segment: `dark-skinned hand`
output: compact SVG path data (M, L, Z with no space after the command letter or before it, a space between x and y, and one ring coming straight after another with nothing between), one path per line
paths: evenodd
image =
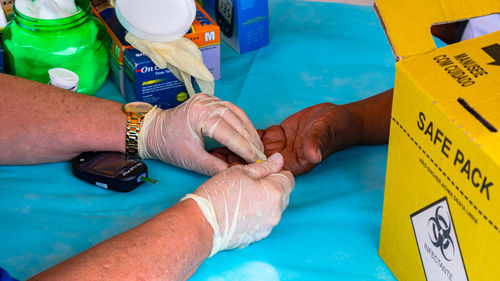
M296 176L306 173L313 169L317 164L334 152L348 147L358 142L360 132L359 124L350 111L343 107L329 103L322 103L304 109L288 117L279 125L271 126L264 130L258 130L259 134L264 145L266 157L276 152L282 153L284 160L284 164L283 169L290 171ZM244 160L225 148L218 148L211 150L212 154L222 159L231 165L240 164L245 164Z

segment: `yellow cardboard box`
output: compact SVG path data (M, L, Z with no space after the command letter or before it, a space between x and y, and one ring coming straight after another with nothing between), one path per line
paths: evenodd
M437 49L430 33L431 25L440 22L448 22L500 12L500 0L376 0L375 8L383 24L397 59L394 95L390 133L384 206L379 254L399 281L443 281L474 280L481 281L500 280L500 132L500 32L487 35Z

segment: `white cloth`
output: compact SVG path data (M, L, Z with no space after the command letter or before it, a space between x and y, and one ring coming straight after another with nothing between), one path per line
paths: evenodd
M20 11L21 13L30 17L41 19L56 19L68 17L74 15L80 11L76 5L74 0L16 0L15 5L16 9Z
M494 32L500 30L500 14L494 14L490 15L476 18L470 19L465 28L461 39L462 41L480 36Z

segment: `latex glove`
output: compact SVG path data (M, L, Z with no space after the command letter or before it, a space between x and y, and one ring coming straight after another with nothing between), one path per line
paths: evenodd
M135 48L143 53L147 56L161 69L168 68L177 79L184 83L190 97L195 94L195 90L191 82L191 77L195 78L202 92L207 94L214 95L214 77L205 65L200 51L197 45L187 38L182 37L173 41L165 42L155 42L142 39L128 32L124 39L131 44Z
M264 148L257 132L245 113L240 108L233 104L205 94L196 94L186 102L172 109L164 110L157 108L150 111L143 119L138 141L139 156L144 159L158 159L174 165L208 175L213 175L229 166L226 162L206 152L204 146L204 135L217 141L250 163L265 159Z
M275 153L267 160L257 164L235 166L223 171L203 184L192 194L189 194L181 200L191 199L195 200L213 229L213 245L210 257L219 251L237 248L242 248L253 242L260 240L268 236L272 229L279 221L283 212L288 205L290 194L294 186L294 179L292 173L285 171L280 172L283 164L283 158L280 153Z

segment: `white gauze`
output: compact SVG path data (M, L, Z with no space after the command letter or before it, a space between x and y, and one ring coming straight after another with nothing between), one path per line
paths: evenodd
M74 0L15 0L15 8L23 14L30 17L40 19L56 19L68 17L72 16L80 12L79 8L76 5Z

